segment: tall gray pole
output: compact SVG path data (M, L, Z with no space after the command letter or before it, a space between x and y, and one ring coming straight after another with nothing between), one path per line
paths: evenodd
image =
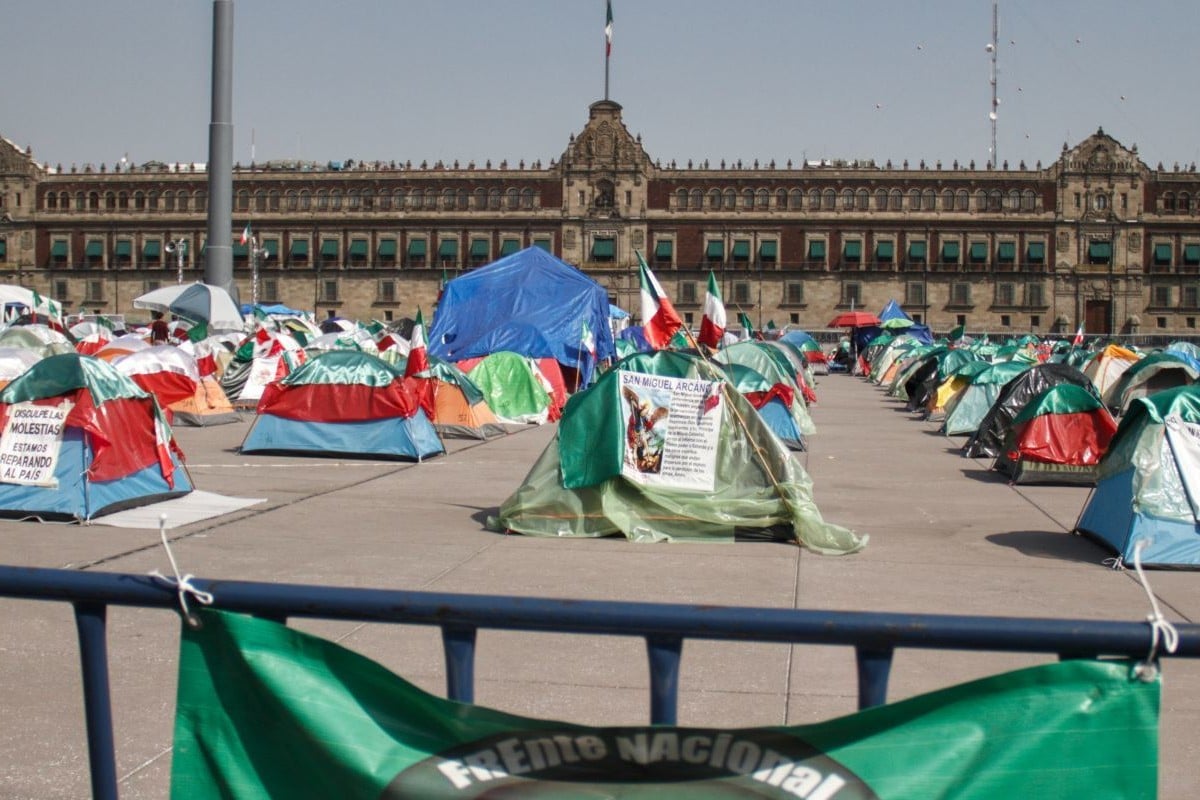
M231 236L232 218L232 150L233 0L213 0L212 104L209 137L209 155L208 159L209 195L204 275L205 283L224 288L238 300L233 281Z

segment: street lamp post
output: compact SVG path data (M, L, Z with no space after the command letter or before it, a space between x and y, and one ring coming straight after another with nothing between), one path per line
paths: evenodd
M251 261L252 274L251 279L251 300L253 305L257 305L259 298L259 259L269 257L270 253L265 247L260 247L257 236L251 236L249 240L249 253Z
M183 238L179 238L171 241L165 246L168 253L175 253L177 260L177 283L182 284L184 280L184 266L188 244L187 239Z

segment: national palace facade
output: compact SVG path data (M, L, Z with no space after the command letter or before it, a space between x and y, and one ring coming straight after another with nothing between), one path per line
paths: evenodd
M1044 165L837 162L665 163L652 159L623 123L620 104L605 100L590 105L588 122L550 163L277 162L234 166L234 274L243 302L250 300L255 274L258 301L366 319L398 319L434 305L443 274L452 277L528 246L542 246L606 286L614 303L637 312L636 250L642 252L685 319L698 326L708 272L716 272L729 311L745 311L756 324L820 329L839 311L853 307L877 311L891 298L939 332L964 323L970 331L1063 333L1084 324L1089 333L1195 334L1200 311L1200 177L1194 165L1149 168L1136 152L1100 130ZM63 302L66 309L141 317L131 299L168 282L202 280L208 177L202 167L159 164L64 167L39 164L28 151L0 139L0 281L28 286ZM236 243L249 221L258 247Z

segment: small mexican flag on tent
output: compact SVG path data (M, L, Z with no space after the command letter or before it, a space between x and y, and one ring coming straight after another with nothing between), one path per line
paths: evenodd
M190 342L197 343L207 338L209 334L209 330L207 322L201 321L190 327L187 331L187 337Z
M739 322L742 326L744 331L743 340L749 340L757 338L757 336L752 322L747 313L743 312L738 313Z
M954 342L962 339L965 334L965 325L959 325L950 331L948 335L948 341Z
M33 307L32 312L36 312L44 305L46 306L48 315L55 318L61 318L61 308L52 300L48 298L42 298L36 290L33 290L32 295Z
M422 312L418 309L410 341L410 349L405 370L404 377L409 377L428 370L429 364L427 353L426 335Z
M701 344L714 349L719 347L724 336L727 324L726 312L717 282L714 273L710 270L703 308L703 316L698 339Z
M641 311L643 333L648 343L657 350L667 347L672 336L683 326L683 322L645 261L640 251L635 251L638 259L640 271Z

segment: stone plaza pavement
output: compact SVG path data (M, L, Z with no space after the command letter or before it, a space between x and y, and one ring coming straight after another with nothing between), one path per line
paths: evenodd
M863 379L833 374L820 379L809 451L798 455L813 477L815 499L825 518L871 536L865 551L846 557L823 557L782 542L637 545L620 539L578 540L535 539L486 531L482 522L512 492L553 436L555 426L531 427L489 443L448 438L448 455L421 464L243 455L236 450L250 422L207 429L180 428L177 433L197 489L267 502L169 532L181 570L205 578L527 596L798 608L1142 621L1150 609L1135 575L1102 567L1107 551L1070 533L1089 491L1078 487L1009 486L983 462L961 458L957 445ZM68 605L0 599L0 798L82 798L89 794L75 627ZM640 639L480 631L475 700L516 713L596 724L640 724L649 720L645 647ZM679 724L734 727L815 722L854 711L857 691L852 648L691 642L683 648ZM120 788L124 798L163 798L168 788L179 624L175 615L159 610L111 608L109 638ZM171 570L155 530L0 521L0 563L134 573ZM1194 798L1200 775L1200 662L1180 659L1166 662L1161 726L1160 797ZM444 694L441 639L436 629L297 620L293 623L373 658L430 692ZM893 700L1045 660L1044 656L901 649L896 655L888 696ZM1200 621L1200 574L1156 571L1149 576L1169 620Z

